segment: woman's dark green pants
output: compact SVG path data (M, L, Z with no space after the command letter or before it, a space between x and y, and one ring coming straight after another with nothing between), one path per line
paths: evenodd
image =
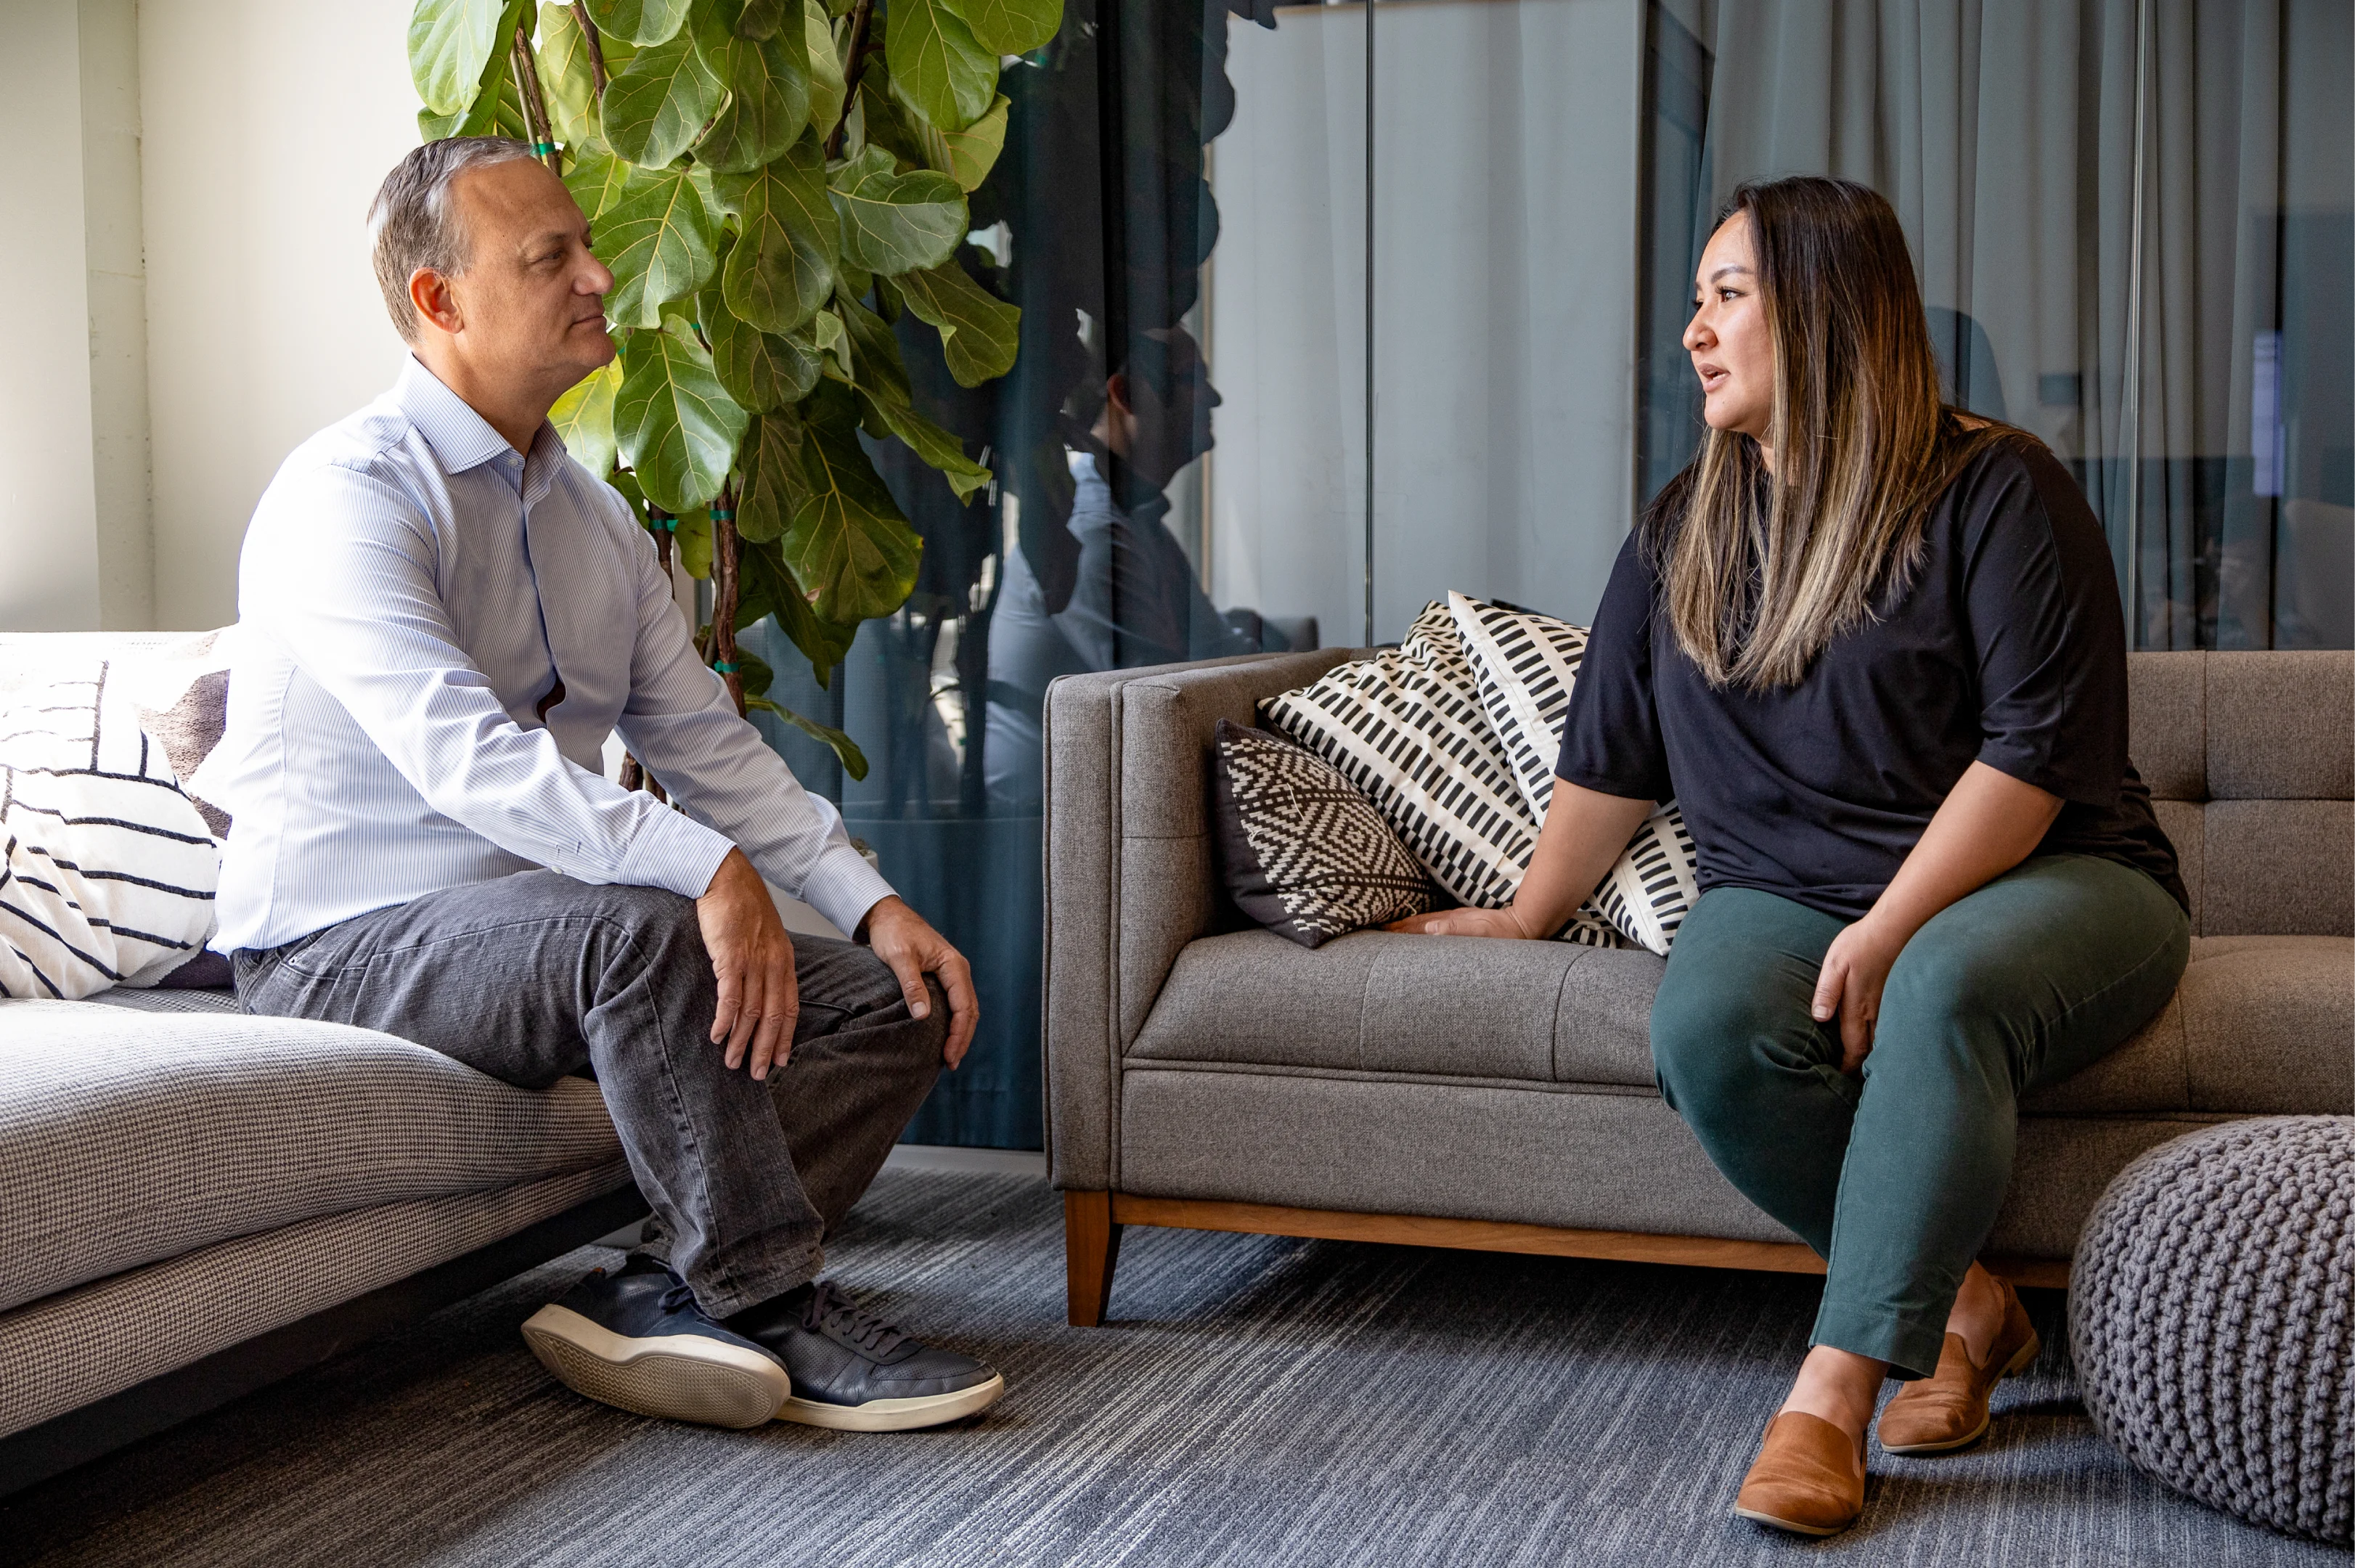
M1816 1023L1809 1009L1823 955L1846 923L1768 891L1713 888L1680 925L1651 1017L1652 1047L1660 1090L1732 1184L1827 1259L1828 1281L1811 1341L1890 1362L1900 1377L1934 1371L1955 1293L1991 1229L2011 1178L2019 1098L2076 1072L2118 1047L2166 1004L2188 963L2189 923L2180 906L2144 871L2094 857L2063 855L2031 859L1938 913L1909 941L1891 971L1861 1074L1841 1073L1838 1023Z

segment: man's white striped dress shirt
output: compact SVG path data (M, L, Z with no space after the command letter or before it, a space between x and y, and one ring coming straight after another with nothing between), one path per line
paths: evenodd
M269 949L361 913L540 866L586 882L644 885L699 897L732 843L765 877L847 932L891 889L850 846L833 805L805 793L697 656L648 538L619 495L570 460L552 426L543 425L525 457L414 358L390 392L291 453L260 502L242 547L237 645L221 753L208 765L233 821L220 871L218 950ZM599 769L608 731L614 731L687 809L685 815L606 780ZM563 700L537 712L560 677Z

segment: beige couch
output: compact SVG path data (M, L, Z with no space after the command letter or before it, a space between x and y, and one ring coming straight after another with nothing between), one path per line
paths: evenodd
M1311 951L1243 923L1221 894L1211 860L1206 757L1217 720L1252 723L1255 703L1360 654L1327 651L1070 677L1048 699L1046 1081L1053 1180L1065 1192L1071 1321L1093 1324L1105 1311L1121 1226L1147 1224L1789 1270L1818 1269L1815 1255L1732 1189L1657 1094L1648 1050L1647 1010L1665 962L1646 952L1359 933ZM2134 655L2132 752L2179 853L2195 914L2191 964L2173 1002L2124 1049L2024 1104L2015 1179L1988 1250L2023 1282L2062 1285L2083 1219L2111 1178L2140 1151L2203 1125L2261 1113L2355 1113L2355 653L2256 653Z

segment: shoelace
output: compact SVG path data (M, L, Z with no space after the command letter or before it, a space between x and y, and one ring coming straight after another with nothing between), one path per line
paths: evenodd
M853 1298L828 1281L816 1281L803 1316L803 1326L809 1330L828 1329L858 1348L869 1358L879 1360L909 1338L886 1319L859 1307Z

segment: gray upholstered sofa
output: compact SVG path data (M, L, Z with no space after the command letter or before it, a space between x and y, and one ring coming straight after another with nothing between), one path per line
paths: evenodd
M1655 1091L1646 1014L1665 961L1641 951L1359 933L1311 951L1244 923L1222 897L1211 861L1206 759L1217 720L1252 723L1255 703L1360 654L1326 651L1064 678L1048 697L1046 1065L1052 1180L1065 1191L1071 1321L1093 1324L1105 1313L1121 1226L1149 1224L1752 1267L1814 1269L1813 1254L1732 1189ZM2025 1283L2062 1285L2081 1224L2109 1179L2140 1151L2202 1125L2260 1113L2355 1113L2355 653L2135 655L2132 752L2179 852L2196 912L2190 968L2167 1010L2111 1058L2024 1105L2015 1183L1989 1245L2000 1265Z
M403 1040L336 1025L244 1017L226 990L110 991L84 1001L0 1000L0 1495L229 1399L630 1222L646 1212L594 1084L569 1078L543 1093L516 1089ZM117 657L164 638L73 639ZM14 636L0 645L0 662L42 652Z

